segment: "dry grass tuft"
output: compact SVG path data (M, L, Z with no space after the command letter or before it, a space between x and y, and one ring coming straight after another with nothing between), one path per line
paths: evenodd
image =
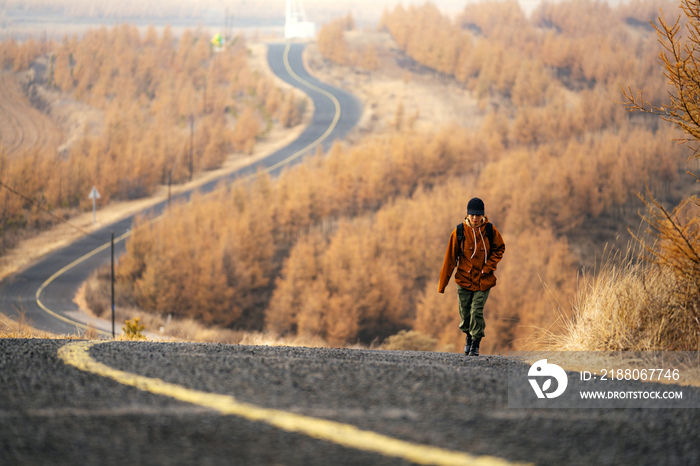
M437 339L431 337L414 330L403 330L398 333L387 338L380 348L386 350L417 351L435 351L437 346Z
M667 267L636 260L631 253L619 262L608 261L596 276L587 275L581 279L571 319L562 319L563 335L547 332L541 342L541 347L556 351L698 351L700 347L700 291L691 280L684 280Z
M301 335L281 337L269 332L245 332L239 343L243 345L281 346L310 347L315 347L319 348L326 347L330 345L323 339L317 336L311 335Z
M87 332L79 335L58 335L36 329L31 326L31 322L25 318L25 312L20 312L19 318L14 320L5 315L0 313L0 338L5 339L97 339L97 334L92 329L92 333Z
M124 341L125 340L130 341L134 341L147 340L146 336L142 333L145 327L139 323L140 319L139 317L136 317L132 320L128 319L125 321L125 325L122 329L124 333L119 336L118 340Z

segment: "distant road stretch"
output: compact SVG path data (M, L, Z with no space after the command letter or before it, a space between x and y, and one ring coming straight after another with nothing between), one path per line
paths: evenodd
M59 334L73 334L85 327L73 314L79 310L73 299L79 287L88 277L92 271L110 260L109 236L114 230L116 241L115 256L125 252L124 240L129 237L134 215L99 230L58 251L45 256L32 266L22 272L9 277L0 284L0 310L7 315L16 317L23 311L35 328ZM361 116L361 105L355 97L344 91L321 82L309 75L303 65L302 56L303 44L269 44L268 60L273 72L283 80L304 91L313 101L315 110L311 123L297 139L287 146L253 165L241 169L227 176L212 181L195 190L205 193L212 191L223 178L232 181L253 177L261 170L277 176L283 168L301 161L306 154L313 154L318 145L329 148L333 140L343 138L355 125ZM163 202L144 212L151 211L157 215L162 212L167 203ZM97 326L100 332L111 332L111 325ZM189 199L191 191L173 199Z

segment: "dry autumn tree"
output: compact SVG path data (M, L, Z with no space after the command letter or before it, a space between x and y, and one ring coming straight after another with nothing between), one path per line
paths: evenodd
M664 105L656 106L645 100L641 91L635 96L629 88L623 92L627 101L625 105L629 111L639 111L656 115L680 128L687 137L680 140L693 150L689 159L700 159L700 0L682 0L681 8L686 18L686 27L682 28L681 16L673 23L668 23L662 12L658 19L659 25L652 24L656 30L663 49L660 53L659 60L672 87L669 93L670 101ZM700 215L697 210L700 206L700 200L694 196L683 201L670 212L647 192L648 199L641 197L649 209L646 219L657 242L652 246L642 243L651 261L671 268L689 284L693 284L696 291L700 285ZM688 173L700 181L698 174ZM686 35L680 34L683 29L687 31Z

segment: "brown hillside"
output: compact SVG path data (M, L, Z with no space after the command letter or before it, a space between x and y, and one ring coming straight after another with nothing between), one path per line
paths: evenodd
M4 148L7 155L11 157L30 150L40 150L53 149L59 146L63 141L64 136L61 130L55 122L45 114L33 107L21 88L19 75L9 72L0 73L0 146Z

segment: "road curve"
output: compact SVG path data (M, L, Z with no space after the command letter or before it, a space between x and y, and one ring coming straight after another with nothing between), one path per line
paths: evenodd
M97 231L60 250L47 255L25 270L6 278L0 285L0 309L5 314L16 317L23 312L35 328L61 334L75 334L85 327L76 315L79 310L73 299L81 283L85 281L93 270L110 261L109 235L114 231L116 240L115 255L121 254L125 251L124 241L130 234L130 230L135 214ZM276 176L284 168L300 162L306 154L313 154L319 143L327 150L334 140L342 138L354 127L361 115L361 103L349 93L321 82L308 73L303 64L302 55L304 44L288 44L270 44L268 48L268 61L274 73L280 78L305 92L313 101L315 111L311 122L298 138L287 146L252 165L210 182L195 190L204 193L211 192L223 178L232 182L252 177L262 170ZM167 204L163 202L147 210L159 215ZM111 325L104 323L97 330L103 332L111 331ZM175 197L189 199L192 190Z

